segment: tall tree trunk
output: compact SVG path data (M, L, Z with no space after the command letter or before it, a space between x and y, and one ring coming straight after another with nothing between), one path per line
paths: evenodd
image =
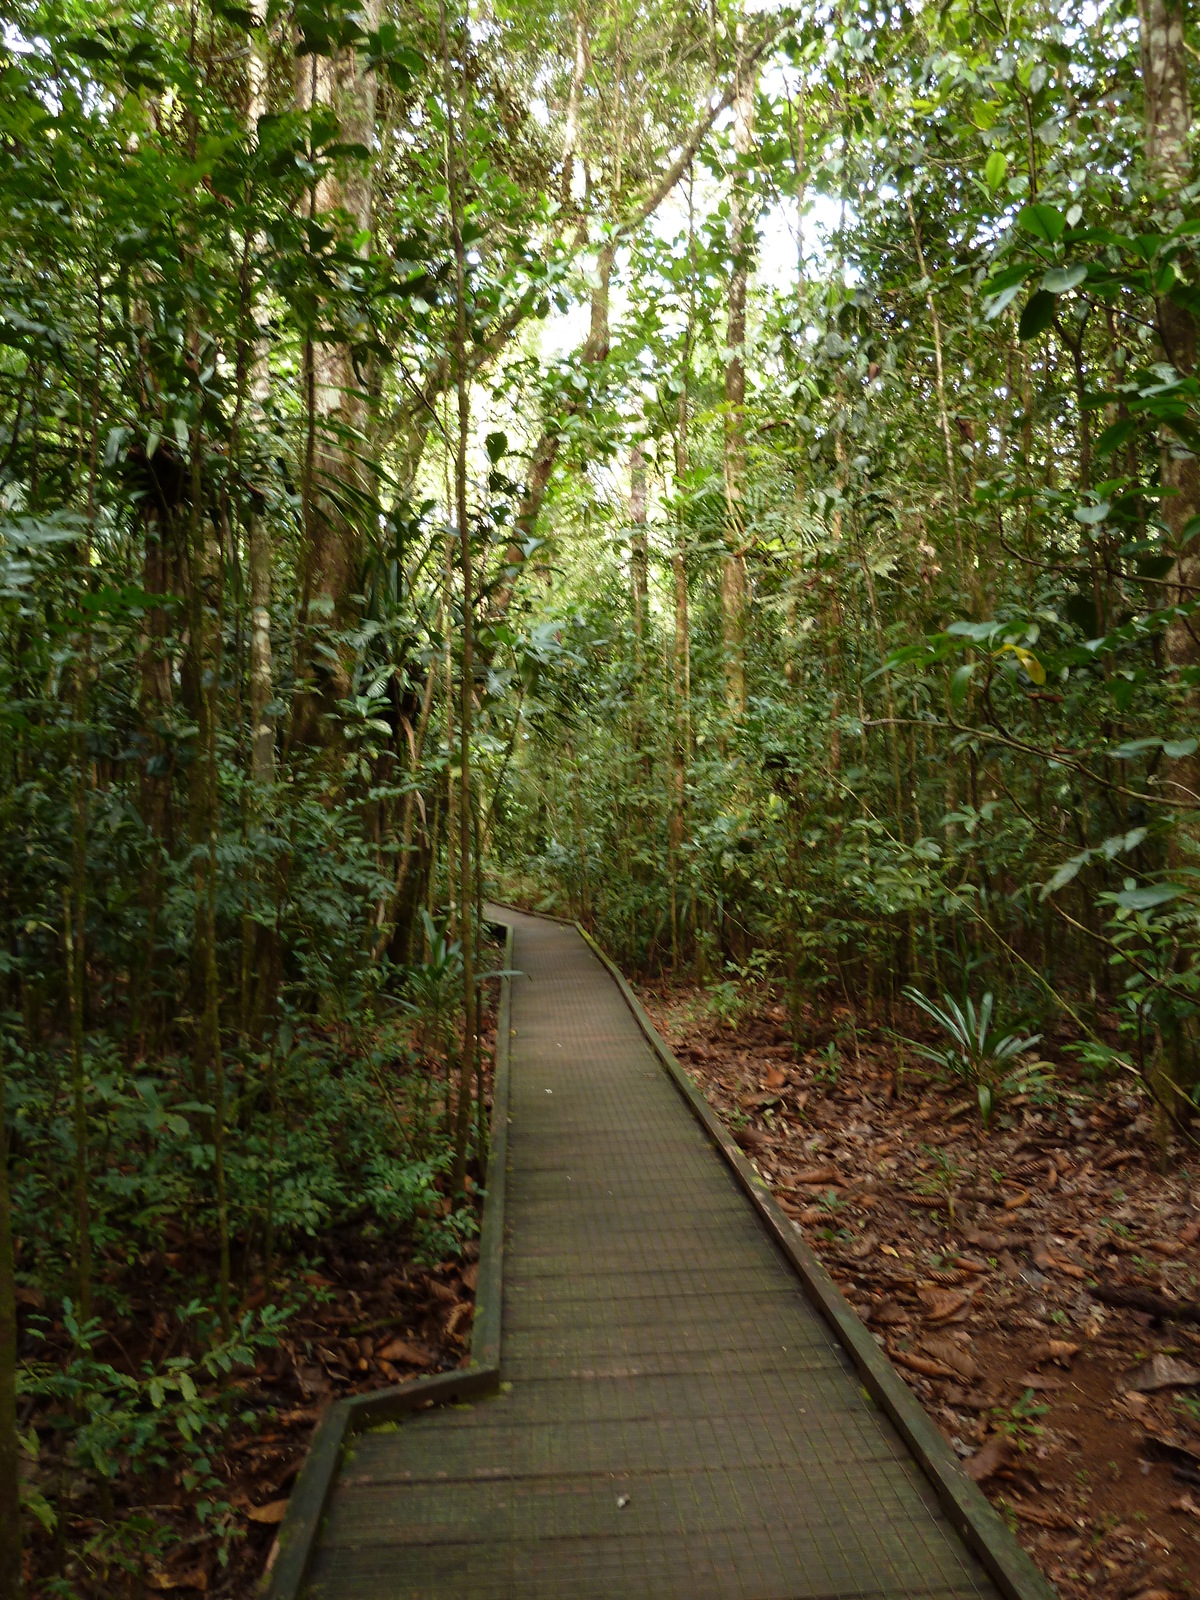
M466 266L454 90L444 0L438 0L446 118L446 174L455 269L456 312L453 338L458 424L454 467L456 520L458 527L462 593L462 638L459 733L460 775L459 802L461 931L464 995L464 1035L459 1077L452 1193L459 1193L465 1184L474 1073L479 1042L473 906L471 748L474 690L473 568L467 501L467 458L470 417L467 361Z
M174 699L165 607L154 605L146 610L142 633L141 678L138 709L145 754L139 769L139 809L146 837L141 866L141 900L146 923L143 949L134 974L130 1022L130 1052L152 1054L161 1020L155 1007L163 858L171 849L171 784L165 768L166 745L161 734ZM147 511L144 535L142 586L148 595L165 596L171 589L173 560L168 557L164 542L168 521L154 507Z
M323 655L314 681L313 631L343 627L353 620L353 603L363 554L361 520L344 509L346 490L366 496L371 480L364 458L369 418L369 398L346 343L315 339L309 351L308 401L312 409L311 461L306 473L309 509L303 579L303 620L307 634L300 677L310 690L298 702L293 736L299 743L325 743L332 704L349 691L348 664ZM376 75L363 67L358 52L349 48L331 57L311 55L297 57L295 99L301 112L329 106L337 114L342 141L370 147L375 125ZM362 238L370 234L372 220L370 169L366 163L349 162L314 185L309 200L313 218L345 210ZM367 30L379 28L383 0L366 0L359 10Z
M581 4L575 18L573 70L564 125L563 152L560 191L560 200L564 210L571 207L575 160L579 142L582 98L589 62L587 19L585 7Z
M690 760L690 646L689 601L685 552L686 522L681 507L671 557L674 609L672 653L672 677L674 724L671 746L670 811L668 830L672 963L678 968L682 941L680 936L679 879L685 831L685 812L687 777ZM686 383L680 396L675 451L676 494L681 496L687 469L687 388Z
M251 628L250 633L250 728L251 776L259 783L271 783L275 774L275 729L266 712L273 696L273 667L270 614L271 596L272 556L270 533L261 516L252 511L248 527L248 561L250 577ZM258 30L253 31L248 71L249 85L247 124L256 140L259 120L269 113L267 52L258 43ZM256 430L264 425L270 386L267 340L258 338L255 345L251 386L252 415ZM251 13L262 28L266 25L268 0L251 0ZM255 307L256 320L267 311L261 299Z
M754 98L757 70L744 60L744 23L738 23L739 59L734 100L734 148L737 161L730 195L730 234L733 262L729 285L726 342L724 441L725 545L721 582L726 707L736 719L746 709L746 567L745 563L747 450L745 408L746 377L745 358L747 284L754 251L752 210L743 163L753 144Z
M0 1600L17 1600L22 1588L22 1538L20 1512L20 1448L17 1425L16 1387L17 1365L17 1333L14 1248L10 1199L8 1134L5 1107L4 1061L6 1044L0 1032Z
M958 578L974 601L978 603L978 577L973 558L968 571L968 561L962 537L956 451L948 408L945 385L943 329L936 300L930 285L926 290L926 302L934 342L935 376L939 421L944 447ZM905 199L922 281L929 281L920 228L910 196L906 194Z
M632 612L637 665L640 672L643 658L648 590L647 492L647 472L645 455L640 445L635 444L630 451L630 563Z
M1183 0L1139 0L1147 168L1167 207L1177 204L1177 193L1193 180L1188 148L1191 121ZM1200 598L1200 541L1183 542L1186 525L1200 512L1200 465L1196 456L1164 430L1161 452L1162 514L1172 537L1174 563L1168 575L1168 599L1182 605ZM1158 302L1158 332L1166 358L1185 377L1196 372L1197 337L1195 320L1189 311L1163 296ZM1182 833L1190 842L1200 841L1200 753L1170 763L1170 792L1184 814ZM1173 621L1166 631L1165 652L1169 666L1179 672L1200 664L1200 628L1195 617ZM1178 835L1172 846L1173 860L1194 865L1193 853ZM1186 704L1190 724L1200 718L1200 697L1194 689L1187 692Z
M1179 192L1193 181L1188 146L1191 120L1183 0L1139 0L1146 161L1148 172L1164 211L1177 207ZM1160 442L1161 512L1171 539L1173 563L1167 577L1166 600L1185 606L1200 598L1200 551L1197 540L1186 541L1186 526L1200 511L1200 461L1164 428ZM1158 1043L1149 1075L1164 1115L1160 1131L1164 1154L1167 1148L1167 1114L1176 1119L1191 1109L1180 1104L1200 1076L1200 1032L1193 1020L1181 1022L1172 1039ZM1169 860L1178 869L1194 868L1200 840L1200 753L1169 762L1165 791L1179 809L1179 820L1169 840ZM1192 313L1165 296L1157 301L1158 336L1166 359L1186 378L1196 371L1197 331ZM1179 675L1200 665L1200 629L1194 616L1174 620L1165 632L1164 653L1167 666ZM1200 691L1187 687L1180 698L1186 722L1181 732L1192 733L1200 722Z
M671 556L674 614L672 661L674 727L671 746L670 811L668 830L672 964L678 969L682 947L679 899L679 882L686 823L686 794L691 751L690 638L689 598L686 559L687 521L685 506L689 460L690 388L691 363L696 331L697 293L694 173L688 172L688 254L689 272L688 317L683 348L674 445L674 490L677 504L675 538Z

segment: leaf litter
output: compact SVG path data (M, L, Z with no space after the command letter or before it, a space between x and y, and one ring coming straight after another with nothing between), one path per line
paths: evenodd
M1200 1591L1200 1209L1192 1198L1181 1145L1170 1146L1164 1175L1152 1105L1125 1081L1091 1084L1062 1064L1051 1091L1013 1098L985 1136L970 1102L935 1076L913 1072L884 1030L858 1023L855 1049L836 1049L856 1021L841 1007L811 1026L822 1047L794 1050L783 1007L767 993L732 1026L713 1015L694 986L642 988L641 999L678 1057L973 1477L1066 1600L1170 1600Z

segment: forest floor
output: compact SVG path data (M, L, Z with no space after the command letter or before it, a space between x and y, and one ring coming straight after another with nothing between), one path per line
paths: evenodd
M179 1541L167 1561L149 1574L148 1589L248 1597L269 1563L278 1524L320 1418L332 1401L466 1363L470 1344L477 1265L477 1242L467 1241L462 1258L424 1266L413 1262L413 1239L350 1227L330 1232L315 1244L320 1267L305 1274L301 1287L313 1297L288 1323L286 1334L246 1382L247 1421L240 1422L225 1438L216 1467L234 1514L229 1565L220 1567L218 1538ZM193 1497L186 1496L179 1510L186 1520Z
M67 1387L59 1404L28 1411L23 1422L42 1436L35 1482L71 1504L55 1530L41 1528L26 1549L26 1579L30 1596L116 1597L168 1592L247 1600L272 1562L277 1529L318 1423L331 1401L468 1363L478 1258L477 1239L465 1240L460 1258L425 1261L412 1233L389 1231L367 1218L329 1228L280 1261L269 1285L252 1275L234 1309L234 1322L270 1302L288 1310L275 1341L256 1349L254 1363L236 1367L221 1384L223 1400L235 1389L234 1420L208 1455L205 1481L178 1455L163 1454L158 1473L117 1458L104 1499L68 1487L72 1407ZM120 1373L167 1372L187 1338L179 1317L180 1284L212 1272L211 1243L178 1227L162 1251L140 1256L135 1278L125 1269L100 1291L120 1297L121 1316L104 1316L91 1349L93 1359ZM23 1349L46 1370L74 1371L71 1329L47 1316L41 1295L19 1289ZM497 996L489 992L482 1028L486 1102L490 1104ZM200 1412L214 1398L198 1383ZM430 1116L443 1115L436 1083Z
M810 1029L821 1047L794 1053L783 1007L767 995L735 1020L719 1018L701 989L642 986L639 994L656 1024L964 1463L1063 1596L1143 1600L1200 1595L1200 1224L1186 1168L1198 1152L1175 1145L1164 1177L1149 1103L1129 1081L1089 1083L1045 1040L1042 1051L1057 1067L1056 1091L1039 1102L1012 1099L986 1135L964 1090L913 1068L895 1039L877 1028L851 1027L848 1012L830 1012ZM927 1034L914 1012L910 1038Z

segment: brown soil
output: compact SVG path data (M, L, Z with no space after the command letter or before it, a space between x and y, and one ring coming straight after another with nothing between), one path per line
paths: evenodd
M1193 1149L1168 1148L1171 1170L1163 1177L1152 1109L1129 1078L1101 1086L1079 1081L1073 1067L1058 1062L1056 1093L1008 1101L987 1135L963 1089L917 1071L878 1028L852 1028L848 1014L828 1014L809 1034L841 1042L795 1053L780 1006L767 997L734 1025L719 1022L697 989L642 989L640 993L653 1019L976 1480L1062 1595L1148 1600L1200 1592L1200 1304L1200 1217L1183 1163ZM928 1037L915 1013L902 1032Z

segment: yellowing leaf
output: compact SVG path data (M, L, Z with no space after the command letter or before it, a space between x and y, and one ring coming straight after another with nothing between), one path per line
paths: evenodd
M1007 641L994 653L997 658L1006 653L1012 653L1033 683L1040 686L1045 684L1046 680L1045 668L1033 652L1022 646Z

